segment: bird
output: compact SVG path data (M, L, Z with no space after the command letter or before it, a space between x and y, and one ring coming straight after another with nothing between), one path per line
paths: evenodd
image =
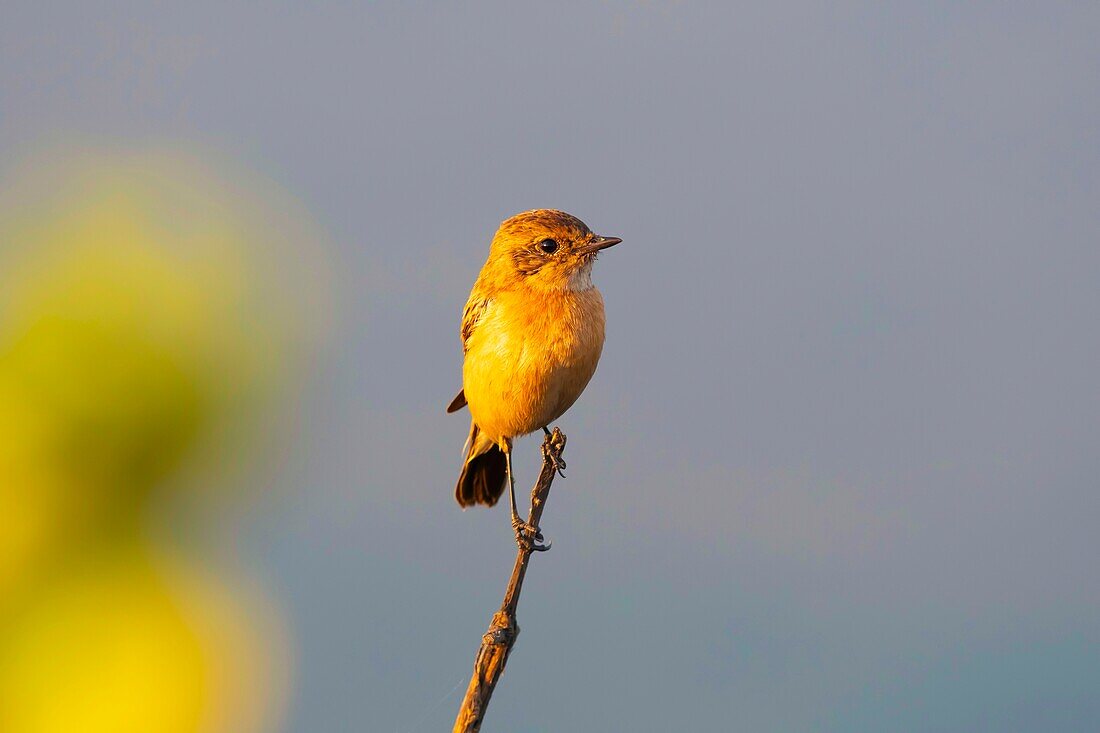
M591 271L599 253L623 240L594 234L578 217L556 209L537 209L519 213L503 221L492 239L489 254L464 307L460 330L463 348L462 388L446 409L450 414L467 405L472 416L465 458L454 494L460 506L495 505L507 486L509 490L512 527L521 550L548 550L539 529L521 520L516 509L515 484L511 458L514 439L541 429L549 435L549 426L576 402L596 370L605 339L605 311L602 296L592 282ZM559 458L555 468L565 468Z

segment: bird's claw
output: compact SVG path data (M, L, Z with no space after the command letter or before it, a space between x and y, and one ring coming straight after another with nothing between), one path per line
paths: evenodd
M529 552L535 551L540 552L549 550L552 545L552 541L548 541L544 543L544 537L539 528L521 520L515 516L512 521L512 525L515 532L516 542L520 549Z
M542 444L542 449L544 460L552 465L555 471L560 477L565 478L564 470L568 466L560 454L560 450L548 440Z
M548 458L557 474L562 478L566 478L563 470L568 466L561 457L551 452Z

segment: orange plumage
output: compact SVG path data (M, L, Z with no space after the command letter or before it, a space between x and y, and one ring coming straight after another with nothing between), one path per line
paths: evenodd
M605 322L603 299L591 280L591 269L598 252L622 240L596 236L582 221L562 211L543 209L521 213L503 222L492 241L489 256L471 292L464 311L461 330L464 346L463 389L448 408L451 413L467 403L473 416L466 460L455 493L460 505L495 504L510 479L511 439L548 426L574 404L594 374L603 346Z

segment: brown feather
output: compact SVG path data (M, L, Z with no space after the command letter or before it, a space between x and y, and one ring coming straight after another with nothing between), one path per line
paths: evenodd
M479 322L484 315L490 304L489 296L480 292L475 288L472 292L464 309L460 332L463 344L464 354L467 347L467 343Z
M464 466L456 487L455 496L460 506L467 507L479 504L493 506L504 492L507 478L506 471L506 459L504 454L495 444L488 451L468 459Z
M465 398L464 390L460 390L459 392L449 405L446 410L447 413L454 413L467 405L466 396Z

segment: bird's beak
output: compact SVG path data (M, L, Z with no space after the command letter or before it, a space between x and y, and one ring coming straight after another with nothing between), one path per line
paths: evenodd
M580 250L584 254L588 254L597 252L615 245L623 241L619 238L613 237L598 237Z

